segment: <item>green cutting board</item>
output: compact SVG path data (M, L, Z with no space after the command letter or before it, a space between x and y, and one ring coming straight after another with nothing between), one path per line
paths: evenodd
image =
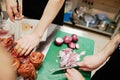
M64 44L60 46L56 46L54 43L55 38L58 37L65 37L63 36L67 35L71 36L71 34L64 32L63 32L59 30L58 30L55 36L52 41L52 43L48 51L43 63L42 64L39 70L38 69L38 73L37 80L67 80L65 76L64 75L65 72L64 71L57 74L52 74L52 70L51 72L52 69L57 69L59 68L59 64L60 60L59 57L57 57L59 53L59 51L68 47L66 44ZM80 57L82 61L83 57L85 57L87 55L92 55L94 51L94 41L90 39L78 36L79 39L77 43L81 46L80 47L79 49L75 49L76 52L79 53L82 51L86 51L86 54ZM86 80L90 80L91 74L91 72L88 72L80 71L86 79Z

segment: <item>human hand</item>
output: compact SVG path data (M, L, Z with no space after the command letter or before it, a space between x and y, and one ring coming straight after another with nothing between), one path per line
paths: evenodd
M21 19L25 16L22 15L22 10L21 5L20 5L15 1L17 0L5 0L6 2L6 10L8 15L10 19L10 20L14 22L15 18L16 17L18 18L16 19Z
M100 56L96 55L91 55L87 56L84 58L83 59L81 62L77 62L77 64L79 67L79 69L86 71L91 71L99 67L103 62L102 58Z
M20 56L27 56L36 46L37 48L38 43L39 45L40 39L37 35L33 34L29 34L27 35L22 36L15 42L16 44L17 45L13 48L15 49L17 54Z
M73 68L65 70L68 72L65 73L65 77L66 76L68 80L85 80L85 79L80 72Z

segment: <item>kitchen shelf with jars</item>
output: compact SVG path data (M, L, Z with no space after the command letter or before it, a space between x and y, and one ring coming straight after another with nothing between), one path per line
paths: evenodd
M71 4L73 2L71 0L71 3L70 2L70 0L68 0L68 1L65 7L64 23L65 25L69 25L73 27L78 27L89 30L100 33L107 35L111 37L113 37L118 31L120 27L118 24L119 24L119 19L120 17L117 16L120 16L120 10L118 9L119 7L115 10L117 11L112 12L111 13L109 9L108 13L106 8L106 11L101 9L99 9L93 8L98 5L95 5L96 2L92 0L81 0L81 2L77 4L77 5L81 3L82 3L82 5L75 7L75 5L73 10L71 6L74 6Z

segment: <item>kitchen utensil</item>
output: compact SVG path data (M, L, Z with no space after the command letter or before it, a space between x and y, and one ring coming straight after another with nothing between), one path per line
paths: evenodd
M106 30L106 28L107 28L109 24L108 25L107 21L102 21L101 21L99 26L98 24L98 28L101 30Z
M54 69L50 70L52 73L53 74L60 73L58 72L63 71L67 69L74 68L78 68L77 64L76 66L65 67L63 68Z
M92 22L94 20L92 15L86 14L84 16L85 23L86 21L86 26L88 27L91 21Z
M86 11L86 8L84 7L77 7L77 9L76 7L72 13L71 20L71 22L74 24L79 24L82 19L83 19L83 15Z
M100 14L96 14L97 18L101 21L107 19L107 15L103 13L98 13Z

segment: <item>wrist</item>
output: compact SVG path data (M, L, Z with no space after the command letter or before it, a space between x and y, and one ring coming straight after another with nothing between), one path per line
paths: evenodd
M31 34L39 39L43 38L42 37L42 35L37 32L34 32Z

